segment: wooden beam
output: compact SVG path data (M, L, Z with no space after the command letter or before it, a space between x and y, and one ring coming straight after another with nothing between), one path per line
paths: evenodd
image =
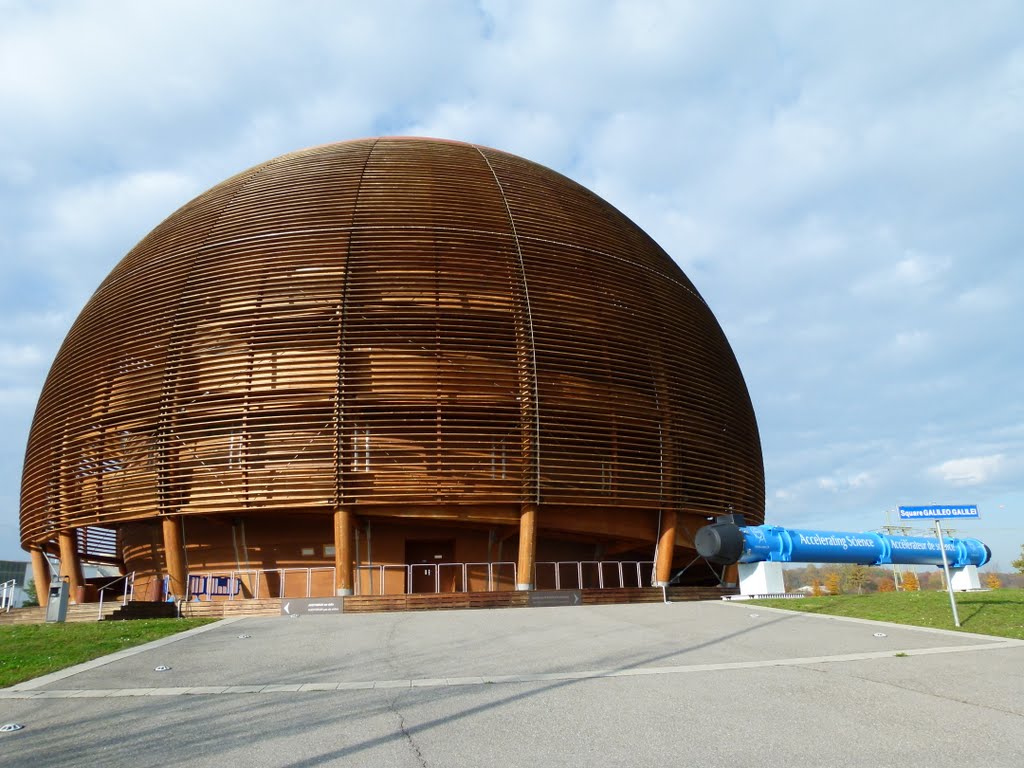
M665 509L661 517L661 528L657 551L655 586L660 587L669 585L671 570L675 547L676 535L677 513L675 509Z
M536 522L537 505L530 503L524 503L522 507L520 519L518 564L516 590L525 591L533 590L534 586L533 576L535 557L537 520Z
M339 596L348 596L354 593L353 561L354 549L354 534L353 515L350 509L346 507L338 507L334 513L335 571L335 593Z
M60 557L60 574L62 578L67 577L69 581L70 597L73 602L78 603L84 599L84 579L77 549L75 529L61 531L59 535Z
M184 599L186 595L187 569L185 554L181 532L181 516L164 516L162 520L162 527L165 561L168 577L168 589L171 596L175 599Z
M33 574L36 592L40 606L44 607L48 604L49 587L51 579L49 566L41 548L39 547L32 547L30 551L32 564Z

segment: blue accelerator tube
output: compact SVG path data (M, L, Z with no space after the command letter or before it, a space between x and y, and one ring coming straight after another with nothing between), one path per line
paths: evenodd
M723 564L760 562L849 563L868 565L899 564L928 565L943 565L937 538L894 536L871 532L861 533L792 529L766 525L756 526L739 526L732 522L721 522L700 528L695 538L697 552L712 562ZM982 566L991 559L991 551L984 543L976 539L943 538L949 567Z

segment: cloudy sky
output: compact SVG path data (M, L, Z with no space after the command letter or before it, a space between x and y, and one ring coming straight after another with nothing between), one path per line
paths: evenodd
M766 466L769 522L788 526L875 529L898 504L978 503L983 518L959 528L988 542L1005 569L1024 541L1024 48L1024 5L1018 2L616 2L544 0L457 2L0 2L0 435L0 558L24 559L17 540L21 462L35 403L57 347L93 289L135 243L175 208L227 176L282 153L314 144L384 134L439 136L495 146L552 167L598 192L648 231L680 263L720 319L740 361L759 418Z

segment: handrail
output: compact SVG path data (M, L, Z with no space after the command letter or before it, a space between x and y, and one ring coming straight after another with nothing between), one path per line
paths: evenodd
M111 587L123 580L125 581L125 588L122 594L122 607L126 605L129 600L129 592L133 601L134 597L134 590L135 570L129 574L117 577L99 589L99 606L97 620L102 620L103 614L104 592Z
M0 608L5 612L9 612L12 606L17 583L16 579L11 579L0 584Z

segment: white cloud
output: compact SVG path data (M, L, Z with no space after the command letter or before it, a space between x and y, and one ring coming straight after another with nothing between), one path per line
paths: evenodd
M79 247L90 247L110 240L112 233L137 232L140 238L152 227L201 190L194 179L180 173L148 170L118 176L93 179L81 185L70 186L62 190L49 202L48 221L42 234L49 248L73 244Z
M931 294L941 287L943 277L948 274L952 265L952 260L947 256L939 256L911 251L907 252L897 261L861 278L851 287L852 293L869 298L896 300L918 297Z
M943 481L954 486L972 486L981 485L997 478L1003 472L1007 465L1006 457L1000 453L995 455L962 458L949 460L930 468L929 472Z
M932 346L932 341L930 332L917 329L917 330L902 331L895 334L891 339L882 349L883 357L888 360L895 363L913 363L929 352Z
M21 367L32 366L42 362L43 357L38 347L26 344L17 345L0 342L0 368Z
M817 480L817 487L822 490L835 493L868 487L872 482L872 477L870 473L862 471L849 476L841 477L834 476L820 477Z
M0 387L0 411L7 413L9 417L16 417L20 422L26 414L25 409L34 407L39 394L39 388L17 387Z

